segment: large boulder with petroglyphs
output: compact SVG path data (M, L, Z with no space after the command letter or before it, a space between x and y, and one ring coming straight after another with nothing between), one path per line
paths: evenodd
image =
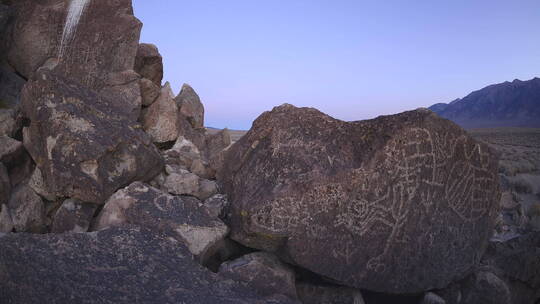
M147 134L143 131L141 126L123 115L118 105L108 98L46 69L40 69L37 73L35 79L26 84L22 93L22 111L31 123L23 129L24 145L41 171L47 192L56 197L68 197L86 202L101 204L119 188L138 180L150 180L163 169L163 159Z
M252 129L226 152L224 165L218 173L218 178L231 201L231 237L247 246L277 253L282 259L349 286L390 293L414 293L444 286L467 275L479 260L484 251L498 212L499 191L496 160L486 145L476 142L461 128L429 111L422 109L365 121L345 122L334 119L314 109L283 105L263 114L254 122Z
M98 1L84 0L71 1L55 0L38 1L32 0L19 0L12 5L14 20L8 27L6 35L7 62L20 74L31 79L39 67L46 66L78 83L97 91L113 95L116 103L123 104L125 112L136 121L141 103L139 83L140 76L133 71L139 43L139 39L142 23L134 17L131 0Z

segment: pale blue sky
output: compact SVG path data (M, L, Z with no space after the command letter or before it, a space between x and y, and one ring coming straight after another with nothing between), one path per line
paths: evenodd
M134 0L135 15L144 23L141 41L156 44L164 58L165 80L171 82L176 94L184 82L191 84L201 97L206 107L206 126L248 129L259 114L285 102L300 106L311 106L342 120L360 120L453 100L487 85L517 78L524 80L540 75L540 1L464 0L387 1L307 0L192 0Z

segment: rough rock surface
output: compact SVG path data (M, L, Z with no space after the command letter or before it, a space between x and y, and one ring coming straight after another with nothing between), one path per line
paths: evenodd
M141 91L142 105L145 106L149 106L157 99L160 94L161 90L160 86L159 86L155 84L150 80L145 78L142 78L139 83L139 84Z
M23 184L14 189L7 205L11 218L14 227L17 232L25 232L40 233L45 231L45 207L42 199L28 186Z
M282 263L275 255L264 252L255 252L241 257L235 260L227 262L222 264L219 270L220 275L239 281L246 282L247 286L254 290L259 290L269 295L278 294L283 294L293 299L297 298L295 282L295 273L290 267Z
M0 233L7 233L12 232L13 228L13 223L10 216L7 205L1 204L0 205Z
M0 205L7 203L11 193L11 183L9 177L7 168L0 162Z
M100 90L107 85L106 81L111 74L133 69L137 52L140 32L142 25L133 15L131 0L101 1L91 1L85 10L72 36L68 41L61 42L67 11L68 2L56 1L46 1L22 0L13 4L15 23L9 30L12 41L9 41L8 61L18 72L27 78L31 78L37 69L52 59L58 73L68 75L73 80L93 89Z
M190 85L184 84L179 95L175 99L177 103L181 113L187 120L191 125L195 129L204 127L204 107L198 95Z
M6 136L10 137L14 136L18 129L17 116L16 118L17 114L16 111L12 109L0 109L0 136Z
M446 304L446 301L443 299L438 295L432 292L427 292L424 296L421 303L419 304Z
M174 233L187 245L191 252L202 260L213 254L217 244L228 234L228 227L219 220L211 217L196 198L172 196L137 181L128 187L117 191L107 202L97 218L92 230L100 230L108 227L132 224Z
M56 212L52 223L51 232L54 233L60 233L71 232L76 233L87 232L90 226L92 219L97 208L98 205L86 203L73 199L66 199Z
M130 120L117 109L117 105L100 95L63 78L45 69L41 69L38 74L36 80L30 81L23 90L22 98L23 112L30 119L31 123L24 133L24 144L39 167L50 192L59 197L68 197L94 203L101 204L119 188L137 180L149 180L159 173L163 166L162 157L147 135L142 130L139 125Z
M40 169L36 167L29 181L28 180L28 185L38 194L42 197L49 201L54 201L56 200L56 196L48 190L47 185L46 186L44 179L43 181L43 176Z
M144 78L148 79L158 86L161 86L161 82L163 78L163 68L162 57L159 52L157 47L152 44L141 43L139 44L135 61L135 71L141 75Z
M7 164L15 162L24 152L24 148L21 142L6 136L0 136L0 162Z
M499 191L496 160L486 145L476 142L457 126L427 110L417 110L371 120L348 123L334 119L314 109L283 105L265 113L255 121L251 130L226 152L224 168L217 175L232 204L231 237L247 246L275 252L288 261L350 286L388 293L412 293L444 287L454 280L465 277L479 261L491 234L498 211Z
M142 119L142 123L145 131L151 136L153 141L157 143L165 143L174 141L178 138L179 126L179 119L178 108L175 102L172 90L168 81L163 87L157 100L150 105L147 109L143 110Z
M318 285L302 282L298 282L296 286L298 297L302 303L317 304L365 304L364 300L360 291L352 288L334 286Z
M173 238L138 227L109 228L100 232L71 234L53 234L42 236L23 234L10 234L0 237L0 295L6 303L84 303L92 302L105 303L213 303L276 304L298 303L289 299L276 297L266 299L250 289L237 282L222 279L196 263L185 246Z
M4 67L0 67L0 109L7 108L15 108L19 105L20 101L20 93L22 88L26 81L15 73L16 72L11 71Z

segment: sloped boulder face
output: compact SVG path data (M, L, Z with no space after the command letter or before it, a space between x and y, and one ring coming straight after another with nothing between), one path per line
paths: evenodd
M200 201L191 197L172 196L137 181L128 187L117 191L107 202L97 218L93 230L99 230L114 226L119 226L133 224L171 233L184 242L192 253L202 261L213 254L219 242L223 240L229 231L226 225L219 220L211 217Z
M133 122L117 109L117 105L95 92L63 78L45 69L41 69L34 80L29 82L23 90L22 97L23 113L32 122L24 131L24 144L41 171L49 193L57 197L68 197L87 202L101 204L118 189L136 180L150 180L163 169L163 161L157 149L139 125Z
M175 102L172 90L168 81L162 88L159 96L156 101L152 103L153 104L143 111L142 118L142 122L144 129L151 137L154 142L158 144L162 144L175 141L178 137L179 129L179 119L178 108Z
M204 107L198 95L190 85L184 84L179 94L175 99L177 103L181 113L189 122L193 128L204 128Z
M462 129L427 110L418 110L372 120L348 123L334 119L314 109L283 105L263 114L255 121L251 130L226 152L224 166L217 175L232 204L231 237L247 246L275 252L288 261L349 286L390 293L415 293L445 286L469 273L484 251L498 212L499 191L496 160L485 145L474 141Z
M126 114L133 116L137 105L133 96L138 95L140 108L140 89L137 80L117 84L116 79L122 78L122 74L134 68L142 23L133 16L131 0L119 0L111 1L89 0L79 19L68 15L70 1L52 0L41 1L29 0L20 0L13 4L14 23L8 28L7 60L16 71L28 79L32 78L40 66L46 66L76 82L99 92L103 91L115 95L115 101ZM71 27L65 25L74 20Z
M85 303L89 301L103 303L210 303L279 304L298 303L288 299L266 298L234 281L221 279L195 262L186 247L180 242L169 236L138 227L109 228L99 232L75 234L52 234L40 237L27 234L12 234L0 237L0 289L3 301L10 303Z

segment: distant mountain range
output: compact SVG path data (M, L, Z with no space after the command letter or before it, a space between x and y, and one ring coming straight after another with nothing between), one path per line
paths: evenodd
M488 86L480 90L473 92L461 99L457 99L449 103L438 103L428 108L443 117L453 121L461 126L465 128L502 127L540 127L540 78L536 78L526 81L516 80Z

